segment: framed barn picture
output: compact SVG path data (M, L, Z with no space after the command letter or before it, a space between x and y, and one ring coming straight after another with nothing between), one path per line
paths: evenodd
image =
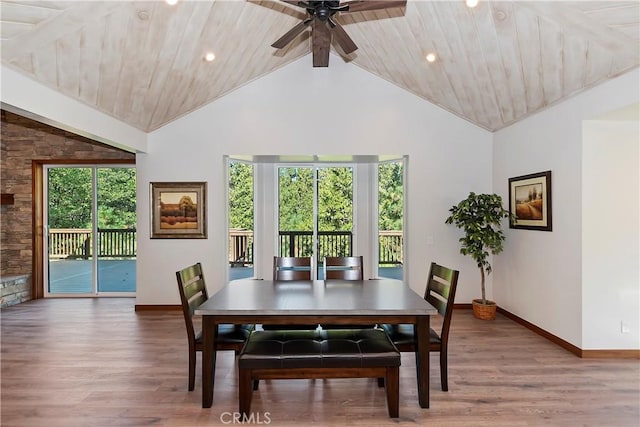
M206 221L206 182L151 182L150 186L151 202L151 238L187 238L194 239L207 238Z
M510 226L510 228L548 231L552 231L552 204L551 181L551 171L543 172L515 177L509 179L509 209L511 213L515 215L516 219Z

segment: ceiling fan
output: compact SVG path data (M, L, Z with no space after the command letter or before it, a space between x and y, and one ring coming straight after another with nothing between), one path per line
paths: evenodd
M310 1L280 0L286 3L305 9L308 16L301 22L295 26L270 46L279 49L283 48L311 25L312 30L313 67L327 67L329 62L330 44L333 36L343 52L347 55L357 50L357 46L344 29L334 18L336 13L358 12L399 7L405 7L407 0L365 1Z

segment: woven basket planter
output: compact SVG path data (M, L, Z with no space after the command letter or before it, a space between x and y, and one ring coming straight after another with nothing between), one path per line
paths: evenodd
M472 302L473 313L476 318L483 320L495 320L496 310L497 306L495 302L487 300L487 304L483 304L481 299L474 299Z

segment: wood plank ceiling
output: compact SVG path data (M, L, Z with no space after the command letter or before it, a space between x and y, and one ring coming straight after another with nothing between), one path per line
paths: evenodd
M2 63L39 82L144 131L152 131L220 97L311 52L309 29L280 51L269 45L306 16L303 10L278 1L219 0L215 1L180 1L173 7L162 1L4 1L0 2ZM405 8L343 14L337 19L360 48L348 57L331 56L330 61L346 60L487 130L495 131L562 100L640 65L640 3L636 1L495 1L482 1L472 10L462 1L409 1ZM215 52L215 62L205 62L202 56L209 50ZM430 64L424 59L427 52L436 52L437 60Z

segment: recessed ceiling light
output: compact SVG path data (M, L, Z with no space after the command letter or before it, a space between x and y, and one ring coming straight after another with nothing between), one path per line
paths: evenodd
M437 58L437 56L433 53L428 53L425 58L429 62L434 62Z
M204 59L208 62L212 62L215 58L215 54L213 52L209 52L205 54Z
M477 0L466 0L466 3L467 7L472 8L476 7L478 5L479 1Z
M178 0L165 0L167 4L172 5L173 5L177 4Z

